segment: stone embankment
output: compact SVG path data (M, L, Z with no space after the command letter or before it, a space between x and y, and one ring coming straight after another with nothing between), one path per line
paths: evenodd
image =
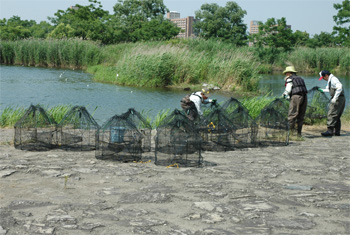
M5 137L9 130L1 130L0 161L0 234L179 234L350 234L350 132L344 132L341 137L323 138L318 134L305 134L305 141L292 141L289 146L246 149L242 151L218 152L203 152L206 165L200 168L168 168L150 163L125 163L97 160L93 152L68 152L60 150L54 150L46 152L33 152L17 150Z

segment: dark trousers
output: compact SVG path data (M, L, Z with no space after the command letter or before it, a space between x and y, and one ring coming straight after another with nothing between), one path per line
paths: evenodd
M297 128L298 134L301 134L302 126L303 126L304 118L306 111L308 101L307 100L307 96L305 95L299 95L295 94L297 95L292 95L290 102L289 108L288 119L290 130L295 130L295 124L297 124Z
M182 102L181 101L181 106L183 110L187 116L191 121L194 121L198 116L198 112L194 103L192 102L188 104L186 104Z
M345 97L342 95L338 97L338 99L335 104L331 103L330 102L327 116L327 127L330 128L335 128L335 133L339 133L341 128L341 122L340 118L344 110L345 106Z

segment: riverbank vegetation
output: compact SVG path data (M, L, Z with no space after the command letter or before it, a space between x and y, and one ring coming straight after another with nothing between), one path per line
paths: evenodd
M223 7L215 3L202 5L196 13L193 29L195 37L191 39L175 39L181 29L164 16L169 11L162 0L121 0L116 3L111 14L103 9L101 3L96 0L88 0L88 5L76 5L65 10L58 10L53 17L48 17L50 23L44 21L39 24L32 20L21 20L18 16L0 20L0 63L10 65L36 66L62 68L83 69L93 74L96 81L130 86L157 87L173 86L178 87L189 87L209 83L229 91L258 92L259 74L282 70L289 65L294 65L299 72L317 73L324 68L338 74L350 74L350 28L346 24L350 18L349 9L349 0L345 0L340 4L333 5L338 12L333 18L337 25L331 34L323 32L311 38L307 32L292 31L285 18L277 19L271 18L264 22L259 22L259 32L248 36L247 27L243 22L243 17L248 13L235 2L229 1Z
M268 63L269 51L265 52L266 58L260 56L260 51L253 47L236 47L231 44L219 41L199 39L174 39L166 41L157 41L130 43L124 43L103 46L91 41L76 39L51 39L47 40L37 39L15 41L0 41L0 60L1 64L79 69L83 69L90 73L94 74L94 79L99 82L131 86L154 87L164 87L168 86L183 87L208 83L229 91L258 92L259 74L283 70L287 64L293 64L302 72L316 73L325 68L344 74L348 74L350 70L350 48L309 48L301 47L289 52L279 52L272 63Z
M239 101L246 107L249 112L250 116L254 119L261 113L262 109L276 98L268 94L261 97L243 98ZM16 106L17 107L11 107L9 106L0 111L0 128L10 128L14 127L15 123L25 114L26 110L25 108ZM72 107L72 105L59 105L51 107L43 106L47 113L57 124L61 121L65 115ZM157 114L151 116L150 114L151 110L140 110L141 113L151 125L155 129L162 121L165 118L173 111L169 109L159 111ZM342 124L348 126L350 125L350 109L347 108L342 116ZM313 120L312 122L308 122L305 124L318 125L326 125L326 118L318 120ZM98 107L95 107L92 113L92 117L98 111ZM102 125L102 123L99 124Z

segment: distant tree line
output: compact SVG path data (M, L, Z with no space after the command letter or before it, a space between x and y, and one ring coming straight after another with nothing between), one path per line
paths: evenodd
M49 22L44 21L37 23L33 20L22 20L17 16L0 20L0 40L6 40L10 41L34 38L46 39L47 38L62 39L77 38L95 41L105 45L127 42L168 40L176 37L181 29L164 17L169 10L161 0L118 0L113 9L113 15L103 9L101 3L96 0L88 0L89 5L85 6L77 4L72 8L65 10L58 10L53 17L48 17ZM202 5L200 9L195 12L195 20L194 29L196 37L219 40L238 46L244 46L251 42L261 51L261 56L265 55L268 49L272 56L279 51L288 51L297 46L303 46L312 48L321 47L350 47L350 0L345 0L340 4L333 5L338 12L333 18L336 25L332 33L322 32L311 37L307 32L293 31L287 27L286 18L277 19L271 18L265 22L259 22L259 33L250 35L247 31L247 25L243 23L243 17L248 13L235 2L229 1L222 7L215 3Z

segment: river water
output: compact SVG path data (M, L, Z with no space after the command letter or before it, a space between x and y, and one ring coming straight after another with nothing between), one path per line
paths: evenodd
M180 101L182 97L189 93L188 91L169 89L155 89L128 87L92 82L91 75L80 71L28 67L16 66L0 66L0 111L9 106L14 107L27 107L31 104L40 104L46 107L50 107L58 105L79 105L86 106L89 111L93 112L97 106L94 117L99 124L103 124L106 120L116 114L120 114L126 112L130 107L140 112L145 111L147 116L153 118L162 110L168 110L181 109L180 105ZM282 95L284 88L283 75L264 75L260 85L262 89L272 91L272 95ZM326 81L318 81L316 76L303 76L309 90L314 86L326 87ZM346 93L346 98L350 97L350 77L339 77L344 86ZM210 98L216 98L220 103L226 101L231 95L217 92Z

